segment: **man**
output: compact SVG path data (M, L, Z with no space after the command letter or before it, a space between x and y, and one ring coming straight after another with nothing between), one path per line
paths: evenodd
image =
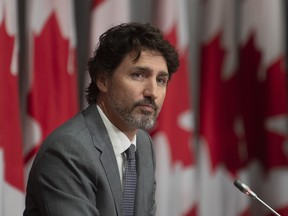
M154 28L148 24L129 23L116 26L110 29L101 36L99 44L93 56L88 63L91 82L87 90L87 99L89 107L57 129L49 136L40 148L30 172L27 189L25 216L85 216L99 215L106 216L114 216L131 215L142 216L155 215L156 208L155 201L155 163L152 142L150 137L145 131L153 126L162 106L165 96L168 83L179 64L178 55L174 48L163 38L159 30ZM130 175L130 168L125 165L130 163L125 152L131 145L136 151L136 173L137 179L133 184L133 189L126 185L134 179ZM127 191L132 197L126 198Z

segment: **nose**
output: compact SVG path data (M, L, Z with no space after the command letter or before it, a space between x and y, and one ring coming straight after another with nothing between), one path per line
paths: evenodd
M157 82L154 80L150 80L145 83L144 92L144 97L150 97L154 99L156 99L158 96L159 92L159 88Z

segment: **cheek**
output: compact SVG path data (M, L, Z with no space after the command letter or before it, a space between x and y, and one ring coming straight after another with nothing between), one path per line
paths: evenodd
M126 104L127 105L131 104L135 102L136 96L135 96L136 94L134 89L124 88L117 88L119 89L115 89L114 93L115 99L120 100L122 104Z
M158 96L157 103L158 101L158 106L161 107L162 107L163 104L165 99L166 94L166 90L165 90Z
M122 95L122 99L128 102L128 101L133 103L134 102L138 100L142 100L143 98L143 90L141 86L142 85L131 85L131 83L127 83L126 85L123 85L121 89L117 89L119 90L119 94Z

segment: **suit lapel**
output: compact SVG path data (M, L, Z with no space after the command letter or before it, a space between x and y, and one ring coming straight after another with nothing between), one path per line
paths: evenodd
M91 104L83 113L83 114L87 122L89 129L91 133L93 142L95 147L101 152L100 160L105 171L111 190L113 194L114 200L118 215L123 215L123 200L122 202L123 197L122 188L120 180L118 168L112 144L107 131L100 115L95 104Z
M140 143L142 142L138 142L139 138L137 138L137 148L136 152L137 168L137 185L136 200L135 211L136 209L135 215L141 215L141 211L140 213L139 211L141 204L143 204L143 188L145 188L145 183L144 178L145 174L145 170L143 170L143 164L145 163L144 159L146 159L138 152L142 152L142 146Z
M118 215L123 215L123 195L122 188L120 180L118 168L116 160L114 156L114 152L112 148L113 154L112 156L111 151L103 151L100 158L102 164L104 168L110 185L111 191L112 191Z
M143 131L139 130L137 134L137 148L136 152L137 166L137 182L136 203L136 210L135 215L139 216L140 215L144 215L147 213L143 212L143 209L147 209L142 205L145 203L144 197L147 197L146 192L147 187L145 179L151 173L147 172L147 169L151 169L151 163L154 163L151 159L151 151L149 150L150 146L150 141L147 136Z

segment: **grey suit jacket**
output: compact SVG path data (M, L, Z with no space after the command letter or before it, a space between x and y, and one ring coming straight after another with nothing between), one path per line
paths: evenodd
M116 160L112 145L103 122L98 112L96 105L91 105L87 109L80 113L53 132L45 141L41 146L35 159L29 175L24 216L70 216L120 216L124 215L122 199L123 194ZM144 216L155 215L155 189L156 185L155 178L155 162L151 138L144 130L138 130L137 137L137 149L136 153L137 163L137 182L136 205L135 216Z

